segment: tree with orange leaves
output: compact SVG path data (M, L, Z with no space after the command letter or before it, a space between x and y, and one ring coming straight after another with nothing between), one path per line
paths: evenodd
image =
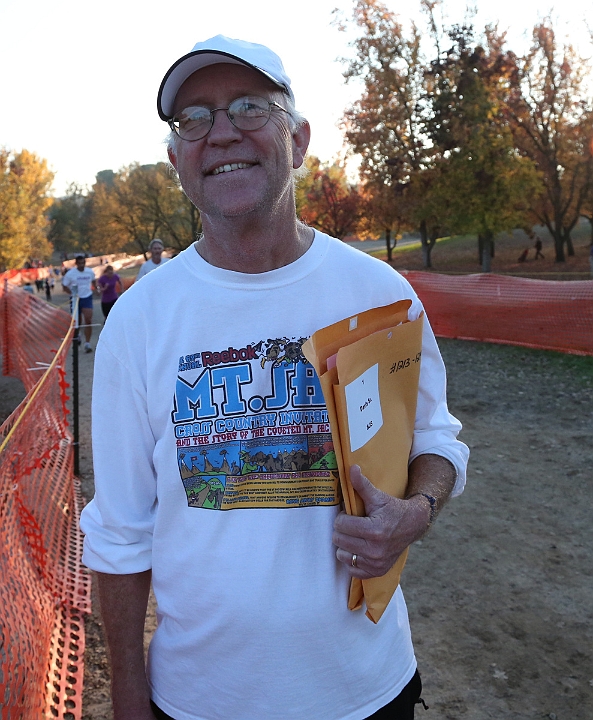
M181 250L193 243L202 227L199 213L179 187L168 164L160 162L154 165L141 165L135 163L123 168L119 172L103 171L97 174L97 181L94 185L91 194L90 245L94 252L106 253L126 250L140 252L147 256L150 242L157 237L166 245Z
M362 239L375 238L381 235L385 240L388 262L392 262L395 247L402 231L411 227L407 221L408 211L403 192L399 187L393 188L386 184L375 185L370 182L360 187L359 192L361 199L361 216L358 228L358 237Z
M354 152L361 155L360 176L374 217L367 217L367 223L380 222L388 242L392 229L416 226L420 230L425 266L431 267L431 251L436 240L434 219L427 204L432 178L432 152L426 143L424 133L425 64L421 51L421 33L413 23L408 37L394 14L379 0L358 0L354 4L353 23L360 28L361 34L354 42L355 56L349 61L344 75L347 80L363 80L364 88L361 98L345 111L343 126L346 140Z
M357 188L348 182L344 165L337 161L330 164L322 164L317 157L313 156L307 159L309 174L301 183L297 191L297 209L304 222L330 235L342 239L356 231L361 214L362 202Z
M493 28L488 28L481 42L475 38L473 25L468 22L448 29L449 47L434 60L427 75L431 80L428 97L431 112L427 119L426 130L435 147L441 148L441 154L436 160L439 171L431 189L431 199L438 217L453 232L459 234L471 233L478 236L479 261L484 272L490 272L496 234L526 224L530 206L541 191L541 181L533 162L517 153L511 132L505 120L499 88L507 83L514 66L503 51L504 37L500 37Z
M591 70L588 62L578 55L572 45L559 43L549 16L534 27L532 45L525 57L516 58L516 68L506 96L506 110L516 145L520 152L534 161L543 178L545 192L533 207L534 217L548 228L554 240L556 262L565 260L565 245L569 255L574 254L570 233L578 221L591 190L593 179L593 155L589 144L593 133L593 101L586 91L586 79Z
M12 152L5 148L0 148L0 266L9 269L22 267L29 259L45 259L52 253L52 246L47 237L49 223L46 214L51 204L50 190L54 175L49 169L45 160L26 150Z

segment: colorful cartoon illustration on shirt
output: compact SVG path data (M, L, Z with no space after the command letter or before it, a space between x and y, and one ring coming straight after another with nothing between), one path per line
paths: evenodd
M283 337L217 351L194 352L180 358L172 415L179 470L190 507L221 510L261 507L282 508L339 504L337 466L325 404L316 373L302 354L301 348L304 338L292 339Z
M299 361L306 364L307 360L302 354L301 347L307 338L301 338L298 340L291 340L288 338L276 338L265 341L261 341L253 347L255 352L261 359L261 366L263 369L266 363L272 363L272 367L277 367L283 363L288 365Z

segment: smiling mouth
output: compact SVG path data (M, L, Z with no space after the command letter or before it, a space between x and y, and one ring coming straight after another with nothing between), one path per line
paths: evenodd
M235 170L242 169L248 169L254 166L250 163L241 163L237 163L225 164L216 168L210 173L213 175L217 175L223 173L231 172Z

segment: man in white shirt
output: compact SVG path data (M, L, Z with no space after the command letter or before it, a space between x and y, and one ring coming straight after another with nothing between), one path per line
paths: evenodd
M104 625L111 656L114 720L412 720L421 691L404 598L399 587L378 624L347 608L349 580L384 576L407 546L422 537L450 495L463 491L468 450L457 438L461 424L447 412L445 369L431 328L424 322L418 401L406 499L398 499L381 492L355 467L351 473L352 484L364 502L368 517L351 517L342 512L331 436L320 381L300 350L302 342L319 328L375 307L409 298L411 320L419 316L423 307L408 282L389 266L301 223L295 213L294 174L303 164L310 136L309 123L296 111L290 81L278 56L266 47L218 35L197 45L168 69L158 94L158 113L172 128L168 154L187 196L202 214L203 236L156 273L136 284L117 302L98 343L93 391L93 446L96 494L80 518L85 537L84 563L97 572ZM144 620L151 580L157 602L159 622L145 663L143 649Z
M160 239L156 238L150 242L149 248L151 255L150 259L141 265L136 279L139 280L153 270L163 265L170 259L161 257L164 250L163 242Z
M62 280L62 286L64 291L70 296L77 295L79 299L79 315L80 323L84 328L84 332L86 341L84 347L86 353L92 352L90 341L92 333L93 303L93 292L97 290L97 286L94 271L90 268L86 268L86 259L84 254L78 254L75 259L75 266L66 272Z

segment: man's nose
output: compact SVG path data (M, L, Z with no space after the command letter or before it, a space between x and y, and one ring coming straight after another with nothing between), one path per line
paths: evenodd
M213 124L206 140L211 144L226 144L238 141L242 138L242 133L230 120L227 113L227 109L220 108L215 110Z

